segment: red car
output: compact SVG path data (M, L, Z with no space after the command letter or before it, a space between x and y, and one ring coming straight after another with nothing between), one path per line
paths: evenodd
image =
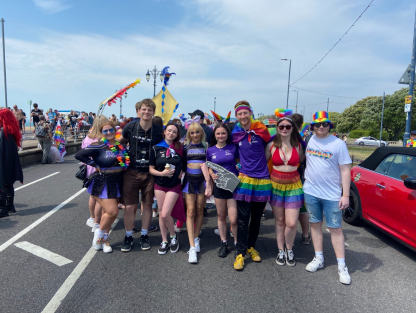
M364 161L360 165L354 166L351 171L350 207L343 212L343 220L348 223L354 225L359 225L363 220L370 223L407 246L416 251L416 148L394 147L380 147Z

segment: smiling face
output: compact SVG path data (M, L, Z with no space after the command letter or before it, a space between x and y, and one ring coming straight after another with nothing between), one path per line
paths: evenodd
M215 130L215 138L219 144L225 144L227 140L228 136L228 134L227 130L223 127L220 127Z
M178 134L178 130L176 126L174 125L168 125L164 131L165 140L166 139L170 141L174 141L177 138Z
M314 129L315 134L319 137L324 137L328 135L329 133L330 128L330 124L328 122L324 122L322 123L318 123L314 124L313 131Z
M154 113L153 109L150 107L143 104L137 113L141 116L139 117L145 121L149 121L152 120Z
M115 138L115 128L111 125L105 125L104 127L103 125L102 132L101 130L103 136L108 140L111 140Z
M293 130L293 127L291 123L287 120L283 120L278 124L277 129L282 138L289 138Z
M249 127L251 124L251 120L252 112L248 110L244 109L240 109L236 114L236 118L237 118L242 127Z

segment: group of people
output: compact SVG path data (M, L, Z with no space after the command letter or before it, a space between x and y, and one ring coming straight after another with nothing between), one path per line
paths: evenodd
M309 219L315 256L305 269L313 273L324 266L322 224L324 215L338 262L339 281L344 284L350 284L351 280L345 262L344 239L341 228L342 210L349 206L350 168L351 161L345 144L329 132L333 126L325 111L317 112L311 125L315 135L305 142L297 130L303 122L300 114L278 118L276 136L272 139L266 126L252 118L253 111L248 101L240 101L233 107L238 121L233 127L218 122L213 130L203 123L203 116L199 117L199 110L194 111L184 127L174 121L169 122L163 127L152 122L156 107L152 99L144 99L136 104L137 118L123 125L122 130L117 131L115 123L103 116L94 120L92 130L75 156L79 160L89 166L89 177L83 182L90 195L89 205L91 217L86 223L94 229L93 248L107 253L112 251L108 238L110 227L116 218L120 209L124 210L125 237L121 249L124 253L130 251L133 245L133 232L138 203L141 203L142 227L139 242L142 251L151 249L148 236L152 213L152 206L155 196L159 210L159 225L162 238L158 251L160 255L178 252L179 242L175 230L174 219L186 223L189 242L188 261L197 264L201 245L200 234L203 221L203 212L207 197L213 195L218 213L218 231L221 239L218 256L226 257L228 253L226 216L230 220L235 246L235 270L243 270L246 254L255 262L261 262L260 252L255 249L259 232L261 218L267 202L271 204L276 223L276 235L278 251L276 261L278 265L296 266L296 261L293 246L298 218L302 223L302 243L309 244ZM205 164L208 160L237 175L240 182L233 192L217 185L219 175Z

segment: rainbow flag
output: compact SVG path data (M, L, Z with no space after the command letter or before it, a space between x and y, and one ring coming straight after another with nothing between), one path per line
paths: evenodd
M211 110L212 113L215 120L218 121L222 121L225 119L220 115ZM205 114L207 114L206 112Z
M61 128L61 124L59 120L58 120L53 139L55 143L56 148L58 149L61 155L61 161L63 161L63 158L66 153L64 136L63 135Z
M230 111L227 116L223 121L223 124L227 124L230 123L231 115L231 111Z

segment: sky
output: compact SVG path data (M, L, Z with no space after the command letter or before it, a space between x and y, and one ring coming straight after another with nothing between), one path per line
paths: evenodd
M207 112L214 109L214 98L216 98L216 112L224 116L241 100L248 100L256 114L272 114L276 108L286 108L289 66L289 62L280 59L291 59L291 83L295 82L312 68L342 36L372 0L300 0L294 1L272 0L100 0L2 0L0 4L0 18L4 18L8 105L16 104L28 112L27 100L38 103L41 109L75 110L97 112L99 104L117 90L140 78L141 84L129 91L122 104L122 113L126 116L135 116L134 104L145 98L153 98L153 78L147 83L145 76L148 69L170 67L170 71L175 73L168 87L172 95L179 103L178 114L192 112L197 108ZM391 93L405 86L397 83L410 62L412 45L416 3L412 1L375 0L348 33L317 67L289 89L289 108L295 110L298 95L298 110L308 122L315 111L326 110L329 97L329 111L341 112L361 98ZM118 102L104 110L104 115L120 114L120 106ZM0 106L4 106L3 75L0 75ZM157 78L156 95L162 86Z

